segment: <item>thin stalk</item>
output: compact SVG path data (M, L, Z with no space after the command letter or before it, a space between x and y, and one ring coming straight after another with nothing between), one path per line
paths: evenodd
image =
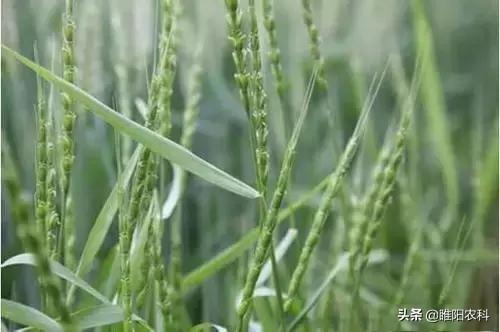
M124 309L124 316L123 327L126 332L132 330L132 312L133 296L130 281L130 261L129 256L132 239L133 234L141 214L141 208L149 205L152 198L152 192L157 178L156 171L158 162L152 152L147 149L143 149L139 158L136 171L133 179L129 204L126 215L123 220L120 226L120 239L121 293L122 305ZM151 82L149 91L148 104L149 111L146 120L146 127L152 130L167 132L171 125L165 122L170 120L168 111L170 106L166 106L164 103L169 101L171 94L171 88L168 84L171 82L172 72L170 72L171 66L172 54L169 50L171 31L167 30L171 27L171 18L165 17L161 36L160 49L160 61ZM166 0L164 4L166 9L172 2Z
M303 19L307 29L309 39L309 43L310 53L313 59L316 66L318 66L318 72L317 83L321 93L327 93L328 83L326 79L324 68L324 59L321 53L320 48L320 38L318 30L315 24L313 19L313 15L311 5L311 0L302 0Z
M267 142L268 131L267 118L267 97L264 89L262 72L262 61L260 52L261 48L259 34L256 9L254 0L249 0L250 30L249 41L251 52L251 61L252 67L251 78L252 98L251 102L253 127L255 131L255 162L256 176L259 190L262 195L260 207L260 220L263 220L267 206L266 205L269 162L269 156ZM272 240L270 251L272 266L273 279L276 291L278 304L278 310L280 314L280 323L281 329L284 329L285 321L283 302L274 249L274 240Z
M396 180L396 176L403 158L403 154L407 140L407 133L413 111L417 91L420 80L420 63L419 58L416 63L414 76L406 104L403 108L398 130L395 141L388 164L384 168L382 181L376 190L377 194L371 211L368 218L368 222L366 232L364 235L361 254L356 270L353 293L353 303L357 303L362 274L367 264L369 253L371 249L374 238L380 226L385 208L391 196L394 185Z
M270 45L269 57L271 61L272 71L275 81L276 91L278 96L280 117L284 127L284 137L283 141L285 142L289 135L289 130L285 115L284 114L284 109L290 110L290 109L287 97L287 82L283 73L282 62L278 41L275 20L274 15L273 0L262 0L262 8L264 15L264 24L268 37Z
M61 147L62 157L60 160L61 173L62 205L61 210L62 223L59 233L59 246L58 251L62 250L65 265L70 268L74 267L75 261L74 255L75 233L73 215L73 207L71 194L70 190L71 176L75 155L74 154L74 130L76 118L76 114L74 108L74 101L70 95L63 93L61 95L63 111L63 119L59 143ZM75 24L73 14L74 0L66 0L65 5L65 12L63 18L63 43L62 48L63 70L63 79L68 82L75 84L76 65L74 48Z
M124 28L123 18L119 10L113 10L111 14L111 26L113 30L114 38L113 50L114 56L117 60L113 68L116 76L118 87L118 108L121 113L128 118L132 118L132 110L130 97L129 71L127 67L126 58L127 54L126 35L122 33ZM130 138L124 137L121 141L122 157L121 162L123 166L126 164L132 153L132 142ZM115 1L114 5L119 6L121 1Z
M245 318L251 305L256 282L264 264L271 244L274 231L277 223L276 218L288 184L289 175L294 163L295 150L308 109L308 106L315 83L317 74L317 68L315 68L308 86L301 113L300 113L283 159L281 168L276 187L272 197L271 203L265 217L256 248L243 290L241 303L238 309L239 323L238 331L242 331L245 325Z
M366 100L364 108L351 137L341 157L338 165L335 171L332 175L323 195L320 205L314 216L312 226L300 255L298 262L291 279L288 291L288 299L285 305L285 310L289 310L295 295L296 295L314 249L318 242L329 212L331 203L333 199L339 191L342 181L352 162L357 151L366 123L369 114L385 74L384 70L372 95ZM372 86L376 79L375 77Z
M258 140L256 136L255 119L252 110L253 97L252 93L253 79L252 74L247 69L247 56L248 52L245 48L245 44L247 40L247 36L243 30L242 17L242 13L239 7L239 0L225 0L226 9L227 13L226 17L228 25L229 34L228 38L231 42L233 46L233 60L236 72L234 75L235 80L238 86L240 99L250 124L250 145L252 153L253 162L256 166L257 182L257 186L261 187L260 179L258 175L260 173L256 149Z

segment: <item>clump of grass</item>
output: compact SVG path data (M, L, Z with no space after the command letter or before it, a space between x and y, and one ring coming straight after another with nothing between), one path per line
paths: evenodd
M73 1L67 0L63 23L63 79L3 46L2 66L15 89L6 93L7 135L19 138L18 132L24 92L15 67L3 65L13 57L63 91L60 129L52 127L52 102L37 104L35 174L18 176L31 161L31 147L14 140L16 157L24 163L16 165L5 140L2 149L3 183L9 194L7 228L14 224L27 254L18 255L1 264L2 268L18 264L37 265L43 314L25 304L2 300L11 307L2 310L2 317L31 329L49 325L61 330L81 329L85 324L116 324L110 329L168 331L229 330L216 324L198 321L215 319L232 326L227 310L234 311L233 290L238 289L235 330L291 331L340 330L374 330L428 328L429 323L398 322L394 310L402 304L431 308L477 306L465 299L465 292L451 294L454 285L470 277L456 274L459 261L497 257L481 247L488 243L487 223L497 177L498 139L483 142L481 122L492 120L473 113L474 126L473 171L457 162L459 147L447 148L451 128L437 71L438 54L432 48L432 33L420 0L412 0L416 47L427 63L435 62L422 72L422 100L430 136L421 135L422 126L408 127L421 117L411 115L417 89L407 87L401 58L394 68L393 91L382 90L381 108L397 106L401 115L389 127L377 161L377 130L386 126L387 112L381 109L373 122L367 123L368 109L361 106L365 73L357 70L353 53L359 41L344 32L335 35L335 45L323 45L313 14L313 1L301 0L304 25L297 27L287 21L289 52L281 53L276 23L287 19L273 9L274 0L262 0L262 14L255 1L225 0L228 32L234 64L216 60L221 66L202 68L208 84L203 106L210 110L199 124L202 153L220 163L230 160L232 169L245 175L252 167L258 191L223 176L219 169L189 153L200 114L202 64L209 52L199 49L188 71L177 73L177 61L187 65L176 48L193 38L189 24L212 19L205 5L189 6L181 18L180 0L161 0L143 13L126 7L127 16L116 15L118 2L91 6L111 15L113 37L105 33L103 41L116 38L116 52L98 52L114 74L81 73L103 79L98 94L114 104L113 93L117 92L119 113L75 86ZM309 106L331 109L326 72L326 60L336 70L335 107L345 120L360 116L350 139L344 146L342 130L332 130L323 138L322 112L316 112L301 135L310 135L303 147L308 153L303 162L294 158ZM81 212L83 230L99 196L87 201L95 186L95 181L117 181L91 229L75 275L67 278L73 266L74 212ZM315 70L292 134L283 118L269 123L267 119L278 105L281 112L292 110L287 88L302 88L303 63ZM76 141L74 132L76 102L115 128L104 128L99 121L85 123L85 167L72 170ZM292 272L273 247L281 223L288 222L307 232L304 244L290 251L288 260L297 264ZM260 199L258 204L249 204L225 195L183 195L189 178L186 169L242 196ZM250 152L240 134L241 116L215 111L218 107L233 109L226 73L236 68L236 86L250 132ZM150 15L161 19L154 59L141 59L141 55L150 54L150 39L141 24L141 42L135 46L137 20ZM456 256L447 252L451 237L445 230L458 224L453 216L472 208L471 230L477 238L468 242L462 231L470 220L465 218L457 235ZM8 297L32 303L31 288L7 273ZM460 196L456 174L478 176L474 196ZM182 125L177 127L175 83L182 82L187 79ZM335 137L333 154L341 158L324 179L316 183L316 172L329 162L329 139ZM237 241L185 275L183 270L200 262L202 258L242 231L246 231ZM374 244L380 244L388 263L370 269L370 283L364 283L367 267L377 256ZM146 123L135 123L129 99L145 95L148 101L138 108ZM270 157L272 139L276 139L281 163L274 171ZM256 215L260 226L247 230L231 223L233 219L253 221ZM142 82L141 63L153 69L147 88L133 82ZM441 154L433 158L424 144L430 137ZM374 172L365 193L358 192L367 171ZM217 41L217 25L193 30L207 29L210 42ZM263 84L268 59L273 74L268 89ZM90 289L84 279L92 268L99 270ZM116 157L109 156L110 130L114 130ZM285 77L284 64L298 65L294 76ZM465 99L465 86L446 97ZM295 30L302 28L308 34L305 40L294 39ZM490 91L480 84L479 99L489 99ZM264 44L258 32L268 37L269 54L263 55ZM328 2L322 9L340 8L342 1ZM399 193L393 208L388 209L396 185ZM347 176L355 157L358 161L355 175ZM166 185L172 176L172 186L162 207ZM159 156L174 161L171 173ZM409 161L408 174L401 174L406 153ZM23 187L35 187L35 197L23 193ZM459 325L449 322L435 325L441 330ZM280 8L286 15L295 6L281 3ZM54 159L52 142L57 134L58 155ZM118 220L118 246L111 224ZM422 222L442 213L437 224ZM269 124L276 125L276 137L267 133ZM318 278L325 267L330 270L321 284ZM104 303L95 305L94 299L79 292L88 292ZM335 225L329 227L329 215L338 215ZM245 254L256 244L249 265ZM131 156L131 139L140 142ZM252 153L253 165L246 164L246 153ZM64 277L70 289L64 295L65 285L57 278ZM181 133L179 146L169 138ZM324 247L319 246L320 236L330 240ZM281 295L282 282L287 282L288 293ZM190 232L187 244L182 236L184 228ZM366 148L360 159L361 135ZM301 186L314 181L317 185L308 189ZM455 116L452 126L464 124ZM488 150L482 161L482 143ZM310 216L311 225L299 225ZM29 35L25 27L20 27L23 37ZM200 183L193 183L195 192L199 193ZM192 292L197 285L203 287L202 292ZM384 237L375 241L376 234L384 232ZM90 182L76 181L84 175ZM218 146L211 146L216 133ZM343 84L347 74L352 84ZM441 171L444 181L435 181ZM290 174L296 169L297 181ZM313 88L320 91L311 98ZM229 265L238 259L238 267ZM116 175L111 166L116 161ZM341 252L347 243L348 253ZM102 155L94 153L102 147Z

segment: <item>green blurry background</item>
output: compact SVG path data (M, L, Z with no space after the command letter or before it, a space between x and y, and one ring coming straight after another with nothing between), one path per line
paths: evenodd
M398 284L404 260L417 225L424 227L424 240L404 303L409 307L433 307L441 289L448 279L450 266L458 259L458 267L453 277L448 308L488 308L491 316L489 325L465 327L472 329L498 327L498 42L498 2L494 0L437 0L423 2L432 33L439 86L430 88L444 97L444 127L435 124L434 110L421 98L416 110L411 142L392 203L386 212L375 247L387 249L389 260L367 269L364 282L374 299L365 305L376 313L377 301L389 301ZM313 11L322 39L321 50L325 58L331 108L314 99L299 144L292 185L287 198L288 203L314 186L333 170L341 150L353 128L374 73L382 70L390 54L401 54L408 82L413 71L416 44L411 0L313 0ZM186 89L186 73L193 64L193 55L198 45L203 44L202 98L199 123L192 148L196 154L248 183L253 181L253 169L247 130L247 120L232 76L234 71L222 0L200 1L182 1L173 104L173 137L178 140ZM135 105L146 98L156 42L155 25L157 10L155 1L111 0L76 0L76 52L78 85L110 106L118 103L116 66L126 69L135 121L143 121ZM190 178L183 206L184 268L187 273L237 240L257 223L255 204L216 188L194 177ZM369 127L355 164L345 179L341 199L336 199L305 287L315 289L333 265L338 250L346 249L353 210L369 183L371 171L387 131L398 117L397 84L387 75L370 116ZM77 251L81 252L89 230L116 180L116 167L113 130L107 125L81 109L76 131L76 160L73 179L77 227ZM284 109L284 122L280 115L268 58L264 57L264 78L270 100L269 116L270 126L271 184L275 182L283 151L283 129L291 127L299 109L312 66L306 29L302 21L300 0L275 1L278 37L289 90L290 109ZM12 147L26 194L32 201L34 189L34 151L36 136L34 105L36 101L35 75L17 64L2 58L2 136ZM43 65L49 68L55 51L54 69L60 74L61 17L65 1L47 0L2 0L2 43L32 59L35 42ZM229 325L234 314L235 297L242 285L236 262L204 282L202 286L187 296L187 307L193 322L208 321ZM38 306L37 288L31 268L9 268L2 271L2 297ZM278 230L281 235L292 225L299 230L298 237L285 257L284 280L288 280L319 200L319 195ZM10 215L8 194L2 193L2 261L22 251ZM96 269L87 281L96 286L100 263L117 240L117 227L115 223L96 261ZM331 310L341 315L347 291L339 280ZM469 235L457 255L457 238L462 221ZM311 317L311 328L319 328L320 313L315 311ZM451 148L445 156L440 148L443 139L450 142ZM264 55L269 47L267 36L261 26Z

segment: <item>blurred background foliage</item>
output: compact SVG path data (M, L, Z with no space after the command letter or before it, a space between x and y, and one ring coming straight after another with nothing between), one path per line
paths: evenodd
M368 269L364 284L377 300L388 301L399 283L403 262L417 225L426 229L419 257L424 263L412 273L412 281L404 300L408 307L433 307L448 275L447 267L458 259L449 297L449 307L489 308L491 316L490 327L498 325L498 34L498 0L440 0L422 2L432 31L435 57L445 104L445 120L451 145L452 171L444 163L430 119L421 98L417 108L403 172L392 203L386 212L375 247L387 249L390 256L386 262ZM329 108L320 100L313 100L298 150L288 202L310 189L334 169L340 152L353 128L374 72L382 70L389 56L395 53L401 55L408 81L413 70L416 42L411 1L391 0L313 0L313 14L319 29L329 85ZM190 1L182 1L177 56L178 67L174 87L173 138L178 140L186 91L186 73L193 64L193 55L199 44L203 43L202 108L192 151L247 183L253 182L253 168L247 132L248 126L233 77L234 69L227 34L223 1ZM143 122L136 105L147 98L147 81L151 74L156 42L155 25L158 13L156 1L112 0L76 0L76 52L78 85L108 105L116 107L118 86L116 67L121 66L127 73L134 120ZM257 223L254 204L190 176L183 209L184 268L187 273L236 241ZM396 84L388 74L376 100L362 148L344 183L341 199L335 199L306 287L314 288L333 265L333 254L346 247L351 215L367 185L384 137L398 115ZM76 133L76 160L73 179L77 227L77 253L81 252L89 230L117 177L113 129L86 112L80 111ZM289 109L284 109L284 121L280 118L268 57L264 56L264 78L270 100L269 115L270 126L271 184L276 178L284 148L283 129L292 125L300 106L311 67L306 29L302 21L300 1L275 1L278 37L289 90ZM11 145L27 198L32 201L34 189L34 150L36 138L34 106L36 99L35 75L15 63L2 58L2 138ZM65 2L54 0L3 0L2 5L2 43L32 59L35 43L40 55L40 63L49 69L55 51L54 69L60 74L61 17ZM193 321L211 321L227 326L234 315L235 296L243 284L236 264L231 264L187 296L187 307ZM2 271L2 296L37 306L37 292L31 268L11 268ZM284 279L288 279L318 203L319 195L297 212L292 220L280 227L280 235L291 225L299 230L298 237L285 257ZM2 196L2 261L22 251L10 215L8 195ZM99 266L117 240L116 223L94 263ZM457 256L456 241L462 221L471 232ZM341 281L334 284L339 291L331 308L332 312L342 313L343 287ZM261 26L262 53L266 55L269 47L267 36ZM99 268L89 278L91 285L98 282ZM456 202L450 202L449 193L456 187ZM444 175L448 172L454 173L453 183Z

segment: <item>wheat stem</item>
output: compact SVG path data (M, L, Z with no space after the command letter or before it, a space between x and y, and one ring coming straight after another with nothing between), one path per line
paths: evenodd
M308 266L312 253L318 242L328 215L330 210L331 202L338 192L342 183L342 181L350 166L353 160L360 142L366 123L370 111L381 84L384 75L382 75L374 92L367 100L363 111L358 121L351 137L345 149L340 158L339 163L335 171L330 177L329 181L321 200L320 205L314 216L312 225L304 246L300 254L298 262L292 276L288 290L288 299L285 304L285 310L289 310L292 303L293 299L297 292L305 272Z
M239 324L239 331L243 330L245 322L245 318L251 305L253 294L257 280L264 264L271 245L274 230L277 224L276 218L288 185L289 175L294 162L295 150L307 112L310 99L314 86L317 73L316 69L313 74L307 90L302 109L284 155L277 183L269 207L265 216L257 243L257 245L242 293L242 299L238 308Z

